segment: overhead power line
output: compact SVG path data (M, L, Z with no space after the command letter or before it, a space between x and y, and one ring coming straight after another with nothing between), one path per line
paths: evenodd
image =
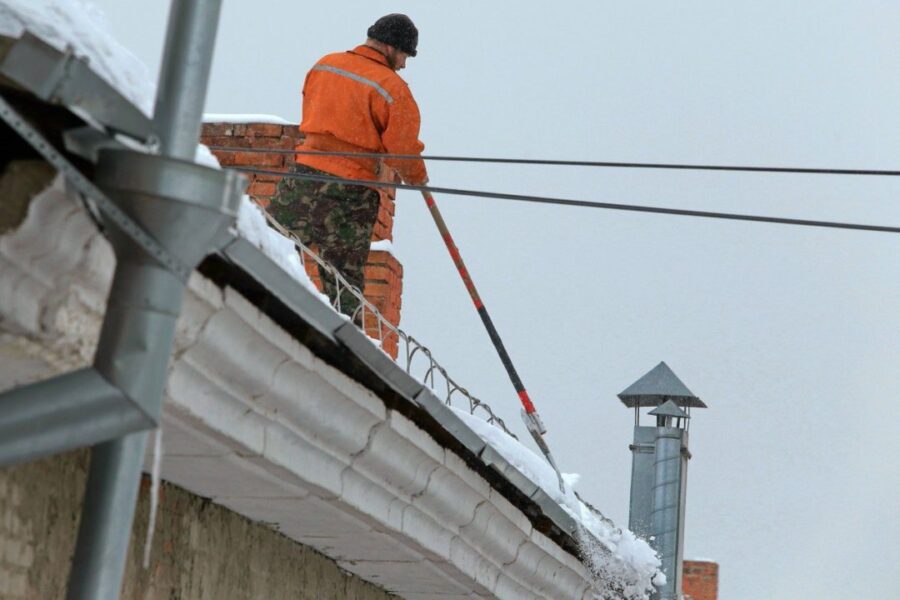
M248 167L234 167L243 172L324 182L331 182L371 186L374 182L379 187L386 187L453 195L468 196L546 204L673 215L719 219L841 229L894 233L900 233L900 227L779 217L695 210L571 199L449 188L355 179L295 173Z
M785 167L748 166L628 162L533 159L422 155L330 151L316 151L279 148L208 146L212 152L238 152L355 157L366 158L377 158L399 160L421 160L505 164L622 168L748 172L783 173L829 175L882 176L900 177L900 170L852 169Z

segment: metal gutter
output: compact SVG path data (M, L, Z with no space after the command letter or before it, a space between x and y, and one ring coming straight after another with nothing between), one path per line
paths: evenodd
M225 249L224 256L209 256L197 269L221 287L233 287L267 315L334 367L376 392L389 407L403 413L484 475L532 520L535 526L572 554L578 556L576 536L578 526L570 515L491 447L486 444L442 402L373 344L360 330L338 315L307 289L296 282L258 249L244 240L238 239ZM272 296L260 302L268 290ZM302 317L302 324L290 317Z
M286 276L283 270L257 248L243 238L235 237L233 241L222 250L221 255L247 274L253 274L253 278L259 282L269 282L268 291L285 309L311 326L320 334L333 343L337 341L334 332L347 322L331 308L313 298L309 291L292 278ZM213 269L209 260L199 266L200 271ZM265 302L264 298L250 298L259 302Z

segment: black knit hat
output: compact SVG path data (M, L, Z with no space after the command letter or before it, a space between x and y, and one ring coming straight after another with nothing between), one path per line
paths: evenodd
M417 54L418 31L410 18L404 14L392 13L378 19L367 31L367 37L392 46L413 57Z

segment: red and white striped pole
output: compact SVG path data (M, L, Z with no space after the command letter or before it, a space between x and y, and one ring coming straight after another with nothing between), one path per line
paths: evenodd
M425 202L458 271L481 319L514 387L522 405L522 417L531 436L557 474L560 490L564 492L562 477L543 436L546 432L546 428L539 416L536 409L527 392L481 299L463 260L431 193L427 191L422 191Z

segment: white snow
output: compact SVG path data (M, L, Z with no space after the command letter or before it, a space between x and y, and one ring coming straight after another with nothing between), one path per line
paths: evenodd
M194 161L195 163L217 169L221 169L221 166L217 158L209 149L209 147L203 144L198 144L195 154Z
M630 530L617 528L609 521L600 517L576 497L574 487L580 478L578 474L563 473L565 492L560 491L556 473L547 461L499 428L462 409L451 407L454 412L482 439L496 450L514 467L536 484L589 532L590 536L582 535L581 544L591 563L591 567L599 579L613 580L625 589L629 598L645 598L650 591L652 583L659 583L659 577L666 577L659 570L661 563L654 550L644 541L638 538ZM611 561L605 549L617 557ZM603 548L596 547L598 541Z
M297 122L291 122L279 116L268 114L237 114L215 113L204 113L202 119L204 123L264 123L284 125L297 125Z
M150 497L150 504L148 526L143 555L142 565L145 570L149 568L151 551L158 511L158 505L161 475L162 447L162 426L158 426L155 432L152 459Z
M383 251L388 253L395 257L394 249L391 240L378 240L380 241L373 242L370 247L370 251Z
M661 571L660 571L653 577L652 581L653 585L659 587L664 586L667 582L667 578L665 574Z
M320 293L308 276L302 264L297 250L292 241L273 230L267 223L262 211L248 196L244 194L239 209L237 221L237 229L241 237L257 247L277 264L289 275L328 305L330 305L327 295Z
M146 66L111 35L103 12L86 0L4 0L0 7L0 35L18 38L25 29L59 50L70 47L77 57L87 58L92 69L147 115L151 115L155 93L155 86Z

